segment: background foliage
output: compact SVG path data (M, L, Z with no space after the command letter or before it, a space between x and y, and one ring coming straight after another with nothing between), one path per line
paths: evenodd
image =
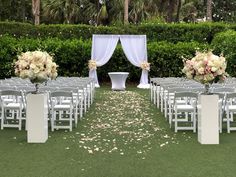
M230 31L222 32L217 34L212 42L212 47L217 54L222 54L227 58L227 62L228 68L227 66L227 71L230 75L235 77L236 75L236 31L228 30Z
M14 74L12 65L13 61L17 59L17 54L21 52L30 51L39 49L54 54L55 61L59 66L59 75L64 76L88 76L88 71L87 62L90 58L91 50L91 41L78 39L68 40L62 40L57 38L39 39L17 38L6 36L2 36L0 39L0 60L2 64L0 74L0 78L10 77ZM151 65L150 77L159 76L163 77L172 76L182 76L181 69L183 67L182 56L188 57L192 57L197 49L207 49L208 45L195 42L187 43L189 42L182 43L182 42L175 44L166 42L148 42L148 59ZM141 74L141 69L133 66L126 58L120 45L118 45L110 61L105 65L97 70L100 81L105 81L109 79L107 73L113 71L130 71L129 80L133 82L138 82Z
M213 49L216 54L224 53L228 61L228 71L231 76L236 76L236 43L235 24L213 23L189 24L153 24L149 23L137 26L130 25L125 27L107 27L103 26L95 27L87 25L44 25L34 26L30 24L22 23L18 23L0 22L0 78L10 77L14 74L12 68L13 61L17 59L17 54L21 52L37 50L37 49L44 50L50 53L54 54L55 61L60 66L59 71L59 75L64 76L88 76L88 70L87 63L91 55L91 42L92 34L147 34L148 60L151 64L151 70L149 76L154 77L182 76L181 70L183 66L182 57L189 58L193 57L196 50L204 50ZM118 45L110 61L105 65L97 70L100 81L105 81L109 80L107 73L111 71L130 71L129 80L132 82L138 82L142 71L138 68L133 66L126 58L120 45Z
M119 24L123 23L124 15L124 0L40 0L40 15L41 23L48 24L58 24L62 23L71 24L85 24L98 25L102 24L104 25ZM206 17L207 0L133 0L129 2L128 10L129 22L133 24L139 24L145 21L156 21L177 22L181 21L190 22L194 22L204 20ZM9 21L28 22L33 23L32 6L32 0L0 0L0 21L8 20ZM225 22L236 22L236 15L235 11L236 7L236 0L214 0L212 3L212 17L214 22L224 21Z

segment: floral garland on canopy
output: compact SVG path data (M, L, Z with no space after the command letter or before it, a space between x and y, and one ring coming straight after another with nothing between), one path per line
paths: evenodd
M18 59L15 63L15 75L23 79L29 78L31 82L36 84L36 93L38 90L38 84L46 81L49 79L56 79L57 75L57 70L58 64L57 66L55 62L53 62L53 57L51 56L46 52L38 51L32 51L34 52L27 51L29 52L21 53L18 57Z
M207 52L196 52L196 56L189 60L184 61L184 67L182 71L186 76L188 79L192 79L203 84L207 87L209 87L209 84L221 82L224 82L226 78L228 75L226 71L226 66L227 66L225 58L226 57L214 55L211 51Z

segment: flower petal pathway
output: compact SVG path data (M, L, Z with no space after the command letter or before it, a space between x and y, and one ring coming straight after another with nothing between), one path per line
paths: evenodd
M84 130L75 132L75 137L70 137L78 142L79 148L82 148L90 154L94 154L99 152L106 153L118 153L121 155L125 155L127 151L131 150L138 155L142 155L142 158L145 159L144 155L154 147L161 147L173 143L178 143L175 137L175 134L169 135L166 130L158 126L154 113L152 113L149 100L143 95L136 92L128 91L115 92L113 91L105 91L101 93L99 100L95 104L95 109L89 113L93 115L94 119L83 120L85 124L83 126Z

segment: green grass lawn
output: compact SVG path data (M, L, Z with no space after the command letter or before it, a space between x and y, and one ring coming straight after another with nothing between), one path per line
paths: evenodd
M15 129L5 129L0 132L0 177L91 177L200 177L236 177L236 131L229 134L225 133L220 135L220 145L200 145L197 141L197 135L192 132L182 131L176 133L171 129L161 113L155 107L149 100L149 90L144 90L138 89L132 86L128 86L126 92L112 92L108 86L96 89L96 98L94 103L91 108L82 121L79 122L79 126L71 132L63 130L52 132L49 131L49 140L44 144L27 144L26 131L19 131Z

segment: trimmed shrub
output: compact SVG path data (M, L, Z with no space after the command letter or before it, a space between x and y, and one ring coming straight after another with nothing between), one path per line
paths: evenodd
M176 44L164 42L159 43L155 42L156 43L152 43L148 44L148 59L150 63L151 61L151 66L150 77L178 77L183 76L182 70L183 66L183 58L188 58L186 59L192 58L195 54L196 51L200 51L207 50L209 46L206 44L202 44L194 42L187 43L183 43L181 42Z
M122 26L118 27L112 26L100 26L96 27L88 25L69 25L65 24L55 25L42 25L36 26L24 23L8 22L0 22L0 35L4 35L7 34L14 37L42 38L43 39L48 38L52 38L56 37L62 39L75 39L91 40L93 34L146 34L148 41L166 41L174 43L181 42L189 42L196 41L202 43L210 43L216 33L228 30L229 29L235 29L235 24L213 23L187 24L166 24L162 23L158 24L144 24L135 26L135 25Z
M230 30L229 31L223 32L216 35L212 42L212 48L213 48L215 53L219 55L222 53L226 58L227 62L227 72L228 72L230 76L236 77L236 31Z
M142 25L138 28L138 32L145 34L147 34L148 38L153 40L160 41L166 41L174 43L181 42L189 42L196 41L200 43L211 43L212 39L216 33L224 31L230 28L230 25L225 24L221 23L209 23L191 24L187 24L183 23L185 24L150 24Z

